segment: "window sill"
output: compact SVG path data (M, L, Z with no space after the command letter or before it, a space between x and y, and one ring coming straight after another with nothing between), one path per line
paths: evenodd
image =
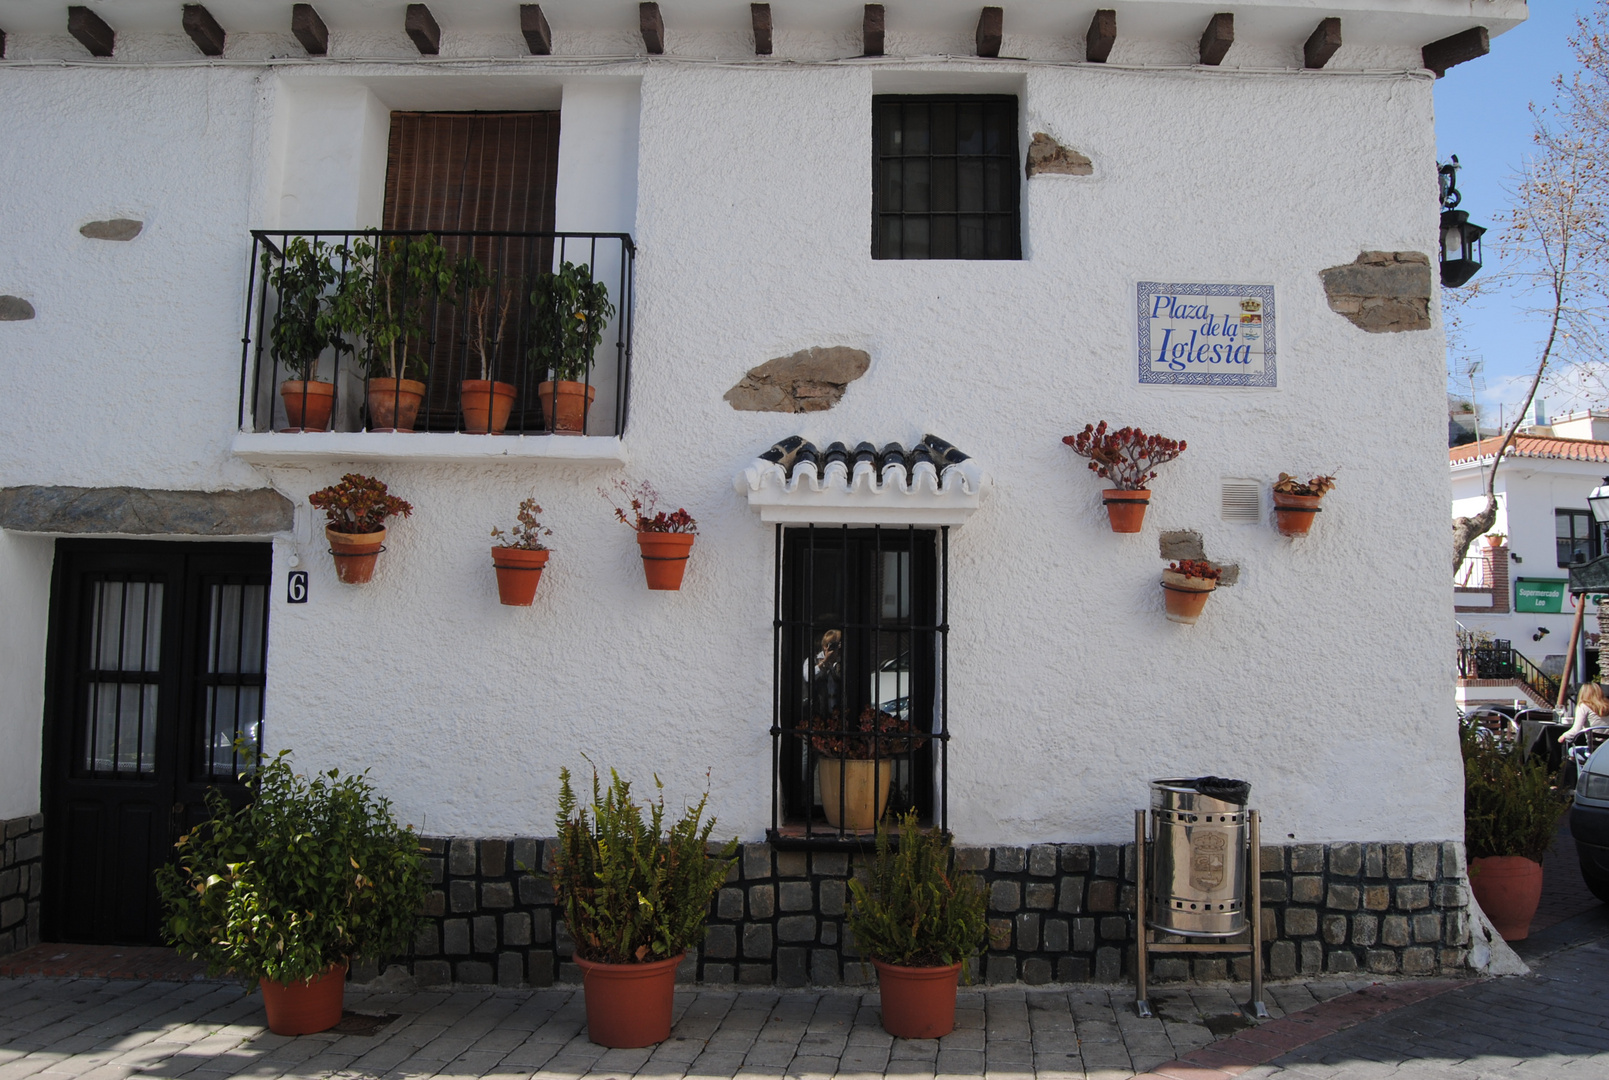
M554 461L615 466L628 460L621 438L616 436L490 435L442 432L297 432L241 432L234 437L232 453L254 465L292 465L339 461L368 462L470 463Z

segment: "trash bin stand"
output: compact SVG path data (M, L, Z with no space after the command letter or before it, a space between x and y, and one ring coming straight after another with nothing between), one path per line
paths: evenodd
M1147 811L1138 809L1135 813L1136 888L1135 908L1137 949L1135 971L1136 998L1135 1009L1139 1018L1153 1017L1148 1001L1148 955L1152 953L1191 953L1250 954L1252 969L1250 999L1246 1007L1252 1017L1260 1020L1269 1018L1263 996L1263 966L1260 879L1260 818L1257 810L1248 810L1248 856L1246 864L1251 940L1249 944L1179 943L1156 943L1149 941L1147 872L1148 862Z

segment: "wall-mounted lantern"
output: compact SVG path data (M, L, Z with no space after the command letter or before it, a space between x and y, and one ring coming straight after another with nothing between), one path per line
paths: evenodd
M1442 284L1446 287L1460 287L1471 279L1481 268L1481 237L1487 229L1469 222L1467 213L1456 209L1462 198L1456 186L1456 174L1460 167L1457 156L1453 155L1449 163L1439 166L1438 172L1440 199L1443 210L1440 216L1440 263Z
M1594 489L1588 496L1589 505L1594 519L1600 526L1609 525L1609 477L1605 477L1602 485Z

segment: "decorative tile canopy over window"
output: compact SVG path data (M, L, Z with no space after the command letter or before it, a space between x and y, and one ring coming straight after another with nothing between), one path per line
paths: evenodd
M977 462L948 442L930 434L908 448L894 441L880 448L865 440L851 449L841 440L822 448L798 435L776 443L735 478L735 486L767 522L876 525L897 524L929 526L960 525L976 510L988 479Z

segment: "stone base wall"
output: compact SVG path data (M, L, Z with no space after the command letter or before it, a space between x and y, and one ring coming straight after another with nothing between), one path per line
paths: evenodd
M0 956L40 943L40 900L43 884L42 852L44 819L42 814L0 821Z
M1265 845L1261 858L1265 963L1270 979L1325 973L1456 974L1464 970L1469 940L1467 893L1459 842ZM983 878L990 897L990 947L980 959L979 978L988 983L1115 982L1132 977L1134 961L1134 845L1045 844L1028 847L960 848L957 861ZM543 985L580 981L570 940L556 910L549 882L522 869L546 869L553 842L529 838L428 838L431 891L426 903L426 920L404 965L425 985L451 982ZM715 901L702 949L692 950L678 975L685 981L791 986L868 984L875 976L854 950L846 919L848 878L870 855L776 850L767 844L747 844ZM1155 980L1249 978L1250 957L1152 956Z

